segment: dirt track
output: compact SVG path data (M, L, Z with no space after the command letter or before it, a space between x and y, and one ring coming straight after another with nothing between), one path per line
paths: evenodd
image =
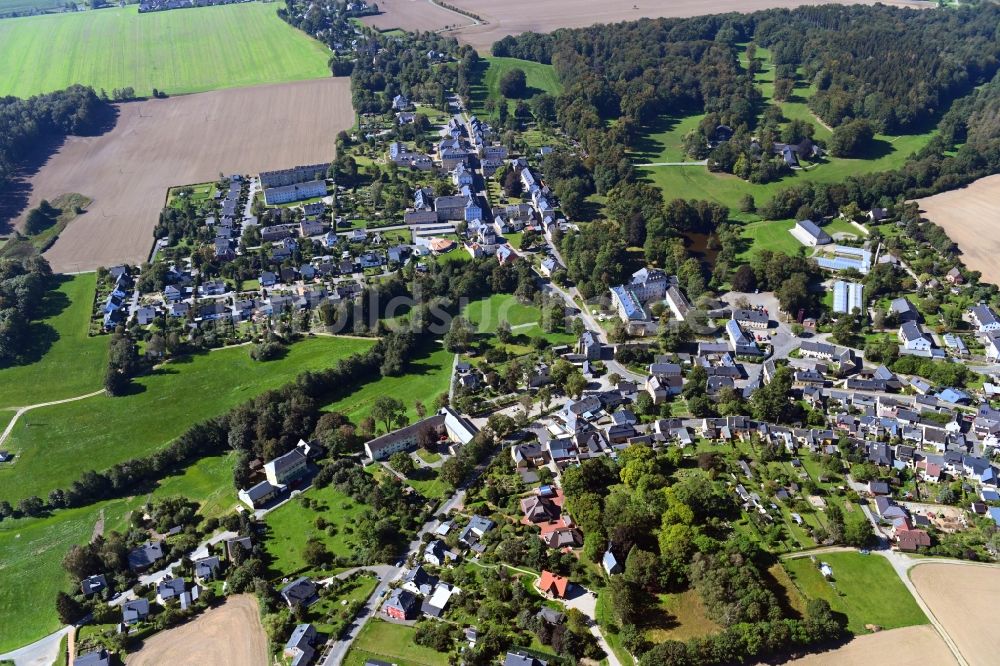
M1000 253L1000 175L993 175L978 180L964 188L943 193L917 201L926 218L942 227L962 251L962 260L969 269L981 272L984 280L1000 285L1000 264L995 260Z
M453 32L460 40L470 44L482 53L487 53L494 42L507 35L529 31L548 32L563 27L570 28L639 19L645 17L686 17L735 11L747 12L776 7L783 8L839 2L843 4L874 4L874 0L607 0L507 0L501 3L494 0L449 0L451 4L479 15L488 22L484 25L465 27ZM927 1L885 0L883 4L928 7L937 5ZM394 0L398 3L407 3L411 0ZM427 5L423 0L415 0L420 4Z
M221 173L246 173L333 160L336 133L354 124L348 78L328 78L284 84L225 90L121 105L116 127L99 137L71 137L30 180L32 187L30 205L66 192L79 192L95 200L86 214L74 221L46 254L54 269L63 272L84 271L125 261L140 262L147 258L153 244L152 232L169 186L214 180Z
M996 630L996 601L1000 593L1000 567L988 567L941 563L927 563L914 567L910 573L911 579L924 601L958 647L960 653L971 666L985 666L998 663L1000 651L1000 634Z
M238 595L228 598L224 604L179 627L159 633L145 641L142 649L128 657L125 666L160 666L164 664L175 666L268 666L267 638L260 622L256 599L249 595Z
M944 642L931 625L920 625L881 632L857 637L838 649L801 658L787 663L796 666L870 666L874 664L890 664L894 666L941 666L952 665L956 663L954 658Z
M428 0L379 0L378 4L382 14L361 18L363 23L379 30L388 30L397 28L412 31L435 31L445 28L471 24L472 20L460 14L434 4Z

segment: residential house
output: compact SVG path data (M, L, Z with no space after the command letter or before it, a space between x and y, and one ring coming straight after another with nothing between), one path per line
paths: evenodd
M264 469L268 482L277 487L281 487L305 475L308 470L307 465L307 456L297 447L287 453L266 463Z
M122 603L122 615L124 624L131 625L148 619L150 607L148 599L140 598Z
M102 647L99 650L79 655L73 661L74 666L110 666L111 662L111 656L106 649Z
M80 581L81 591L83 595L88 597L101 592L108 588L106 577L102 574L98 574L87 577Z
M418 604L418 600L416 596L410 592L402 588L396 588L392 592L389 598L382 606L382 612L389 617L398 620L408 620L414 617Z
M316 584L307 577L303 576L294 580L281 588L280 594L291 609L297 606L306 607L318 599L317 588Z
M930 351L933 345L931 340L921 329L917 322L913 321L907 321L900 326L898 333L898 337L904 349L915 351Z
M216 556L211 556L198 559L194 563L194 572L197 580L203 582L213 580L217 573L220 566L220 559Z
M187 590L187 586L186 582L183 578L175 577L162 580L157 586L157 593L156 600L160 605L164 605L169 601L179 599Z
M130 569L139 572L144 571L164 557L162 545L162 541L147 541L147 542L129 552L127 558Z
M298 624L284 645L283 655L290 660L289 666L304 666L312 661L315 654L314 644L318 637L315 627L311 624Z
M568 578L543 570L539 579L538 588L542 593L552 598L565 599L570 583Z

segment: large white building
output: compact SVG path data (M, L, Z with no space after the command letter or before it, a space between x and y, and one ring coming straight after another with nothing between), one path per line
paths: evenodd
M327 192L326 182L322 180L315 180L305 182L268 188L264 189L265 205L276 205L325 196Z

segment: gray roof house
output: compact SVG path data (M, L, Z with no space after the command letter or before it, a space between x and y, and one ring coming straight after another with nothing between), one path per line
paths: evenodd
M149 614L149 601L143 598L129 601L122 605L123 622L127 625L133 624L137 622L145 620Z
M73 662L75 666L110 666L110 655L106 649L102 648L96 651L77 656Z
M186 581L182 578L176 577L174 578L166 579L159 583L157 587L157 601L161 604L172 599L180 598L183 593L187 591L187 586Z
M81 592L86 596L101 592L108 587L106 577L102 574L97 574L81 580Z
M289 583L280 590L280 594L290 608L298 605L307 606L317 598L317 589L315 583L307 577L303 576Z
M547 662L523 652L508 652L503 662L503 666L547 666Z
M284 647L284 656L291 659L290 666L303 666L311 661L315 654L314 648L312 647L317 638L317 633L315 627L310 624L300 624L296 626Z
M194 563L195 576L200 580L204 581L213 579L220 566L220 561L218 557L212 556L196 560Z
M146 569L164 556L161 541L150 541L129 552L128 557L128 563L130 568L135 571L141 571Z

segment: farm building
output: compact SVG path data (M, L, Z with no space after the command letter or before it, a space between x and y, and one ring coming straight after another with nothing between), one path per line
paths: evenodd
M835 282L834 287L833 310L836 313L851 313L855 310L863 311L864 307L863 294L863 285L859 283L840 281Z

